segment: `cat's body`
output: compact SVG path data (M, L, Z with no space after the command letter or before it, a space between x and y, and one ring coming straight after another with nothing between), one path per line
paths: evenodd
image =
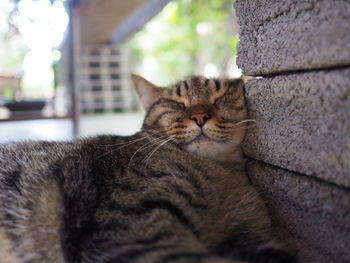
M236 116L243 112L236 122L246 119L246 114L241 82L222 82L197 78L187 83L183 82L160 94L153 94L151 98L140 97L148 111L142 131L130 137L104 136L63 143L44 142L0 145L0 262L197 262L291 262L292 257L273 242L270 226L270 220L263 202L248 181L244 172L240 149L240 144L244 136L244 129L225 129L237 137L229 139L225 133L220 137L219 132L209 125L209 120L223 120L224 113L228 116L232 111L222 109L222 115L201 102L193 102L189 98L201 98L197 93L187 95L187 101L179 102L169 97L173 93L181 99L182 86L189 91L193 90L197 80L197 86L206 84L205 88L210 88L210 82L226 87L226 91L218 96L224 100L231 99L227 86L240 86L237 99L244 102L236 102ZM161 92L155 88L151 93ZM137 79L144 84L145 80ZM211 92L204 96L212 96ZM221 90L214 86L216 91Z

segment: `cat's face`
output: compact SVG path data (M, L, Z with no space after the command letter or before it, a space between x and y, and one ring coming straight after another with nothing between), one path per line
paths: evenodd
M202 77L191 77L184 80L180 81L168 88L159 88L139 76L133 76L140 99L147 112L144 122L144 130L169 138L182 149L204 157L219 161L230 161L230 155L235 151L240 150L240 146L245 134L245 122L247 115L247 110L244 95L244 82L240 79L217 79L213 78L209 79Z

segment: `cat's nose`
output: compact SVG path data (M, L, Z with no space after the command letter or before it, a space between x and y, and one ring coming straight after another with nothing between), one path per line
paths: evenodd
M200 113L196 113L191 115L190 118L191 120L196 122L196 124L200 127L204 126L204 125L210 118L209 114L205 113L206 112L202 112Z

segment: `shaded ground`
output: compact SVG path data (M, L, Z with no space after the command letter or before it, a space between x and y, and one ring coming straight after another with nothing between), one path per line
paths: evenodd
M0 123L0 143L3 142L27 140L67 140L72 139L73 129L72 121L67 119L62 120L37 120L29 121L7 122ZM144 114L142 113L123 113L119 114L89 115L82 116L80 126L80 136L91 136L99 134L105 134L130 135L140 130Z

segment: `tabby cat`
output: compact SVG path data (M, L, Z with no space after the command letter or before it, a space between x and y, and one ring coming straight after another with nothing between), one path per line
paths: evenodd
M147 112L142 130L134 135L126 137L108 135L68 142L26 142L0 145L0 262L10 263L25 262L158 262L162 263L173 262L237 262L294 262L294 257L274 241L271 233L269 217L264 204L255 190L249 183L245 175L241 144L245 134L247 119L247 110L244 98L244 82L240 79L224 79L193 77L180 81L167 89L157 87L141 77L134 75L133 79L141 101Z

